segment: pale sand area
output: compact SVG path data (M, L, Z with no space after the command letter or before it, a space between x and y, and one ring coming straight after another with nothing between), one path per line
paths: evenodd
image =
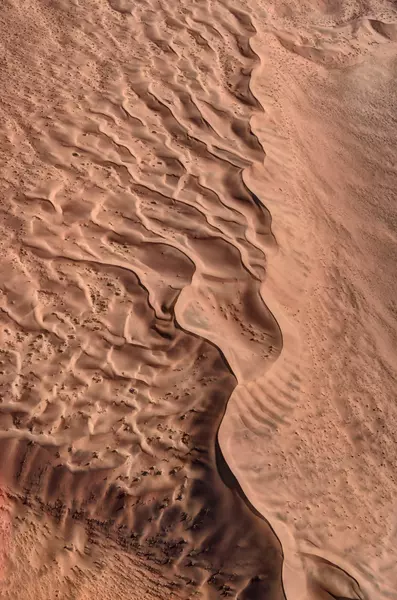
M396 437L395 206L395 14L391 3L270 3L202 2L14 0L4 2L0 18L3 60L1 96L1 349L2 555L2 597L7 599L168 598L309 600L394 598L396 587L395 492ZM220 423L219 441L226 463L215 441Z
M252 503L270 520L283 545L285 556L283 574L287 598L363 598L372 600L397 597L397 529L396 506L397 411L396 396L397 362L396 281L397 237L396 83L397 61L397 16L390 5L370 2L364 10L356 3L334 3L333 10L316 12L308 5L298 10L271 9L267 16L268 32L252 40L252 48L261 55L261 66L253 73L252 90L265 107L265 114L253 117L252 125L266 152L265 172L255 167L246 182L272 212L272 227L279 249L277 256L270 256L261 294L279 323L283 337L283 352L271 370L234 392L219 434L225 456Z

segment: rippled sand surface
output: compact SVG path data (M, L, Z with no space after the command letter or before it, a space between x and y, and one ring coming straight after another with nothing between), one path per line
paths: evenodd
M1 8L0 251L0 587L5 600L171 599L302 600L381 600L397 598L396 460L397 456L396 198L397 12L392 2L275 2L116 0L4 0Z

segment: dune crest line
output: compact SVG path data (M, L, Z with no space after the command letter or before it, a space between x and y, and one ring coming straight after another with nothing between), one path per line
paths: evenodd
M390 108L395 105L394 81L396 13L393 3L373 1L367 4L335 2L332 8L324 3L288 3L288 7L270 3L256 23L261 34L250 42L263 60L250 84L254 94L265 102L266 115L255 113L251 125L266 149L265 170L254 167L247 175L248 186L264 200L274 219L273 227L280 249L269 262L266 280L261 290L267 305L276 317L283 333L283 352L266 375L234 390L220 434L220 441L229 465L253 504L271 521L284 549L283 577L288 598L392 598L396 588L396 574L392 566L395 553L395 481L392 465L395 460L395 422L394 394L396 365L395 316L389 309L395 290L393 270L395 205L389 191L395 187L395 172L388 161L394 154L396 131ZM386 274L378 279L379 268Z
M7 40L1 117L5 124L1 148L5 167L1 185L1 375L0 434L4 487L14 509L14 533L3 587L6 600L23 596L27 577L34 600L90 594L104 600L133 589L137 598L189 598L196 594L207 600L224 596L244 600L260 597L284 600L281 576L282 550L273 531L238 493L226 465L217 473L221 460L216 434L237 379L248 381L265 360L274 360L280 349L280 331L259 294L268 252L275 248L268 212L246 185L242 174L251 164L263 161L263 148L249 126L252 113L262 109L250 89L251 70L257 59L248 41L255 32L248 13L225 4L179 2L177 6L155 1L104 0L79 3L33 1L27 13L16 0L8 1L0 24ZM122 563L124 578L114 576Z
M0 74L0 439L1 594L4 600L86 599L201 600L308 600L393 598L397 588L395 502L396 423L395 198L396 97L395 90L396 8L389 0L242 2L223 0L3 0L0 20L2 67Z

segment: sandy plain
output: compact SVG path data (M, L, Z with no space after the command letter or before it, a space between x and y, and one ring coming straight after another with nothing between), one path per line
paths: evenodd
M396 379L396 88L397 12L393 2L302 2L75 0L3 0L0 15L2 65L1 72L0 355L1 537L0 560L1 598L37 600L234 598L240 600L381 600L397 598L396 445L397 428Z

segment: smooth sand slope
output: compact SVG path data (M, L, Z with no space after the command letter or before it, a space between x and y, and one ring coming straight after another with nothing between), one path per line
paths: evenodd
M74 2L17 1L3 4L1 27L3 61L1 103L1 354L1 447L4 502L4 544L10 544L2 580L2 597L9 599L97 598L283 598L280 544L265 520L247 505L215 445L217 431L237 378L226 361L238 356L240 372L250 378L280 344L278 327L258 295L265 272L265 249L274 245L268 212L243 183L242 172L254 162L263 163L264 152L248 121L261 108L249 89L250 74L257 60L248 43L255 31L249 15L225 4L108 1Z
M391 4L325 3L316 10L312 6L269 9L266 25L251 44L261 56L261 68L255 71L252 86L254 94L268 104L264 115L255 116L251 123L266 150L265 173L256 166L248 183L270 210L280 253L268 260L267 278L260 291L277 319L283 335L283 353L270 372L235 390L219 435L225 456L252 502L271 521L282 542L285 554L284 577L287 598L397 598L396 446L397 426L396 383L397 367L396 276L396 183L396 123L397 17Z
M2 460L0 506L0 570L2 596L8 600L222 598L245 600L370 600L396 597L395 538L396 453L395 170L395 68L397 16L391 3L182 1L170 2L119 0L4 0L0 15L1 43L1 287L0 442Z

